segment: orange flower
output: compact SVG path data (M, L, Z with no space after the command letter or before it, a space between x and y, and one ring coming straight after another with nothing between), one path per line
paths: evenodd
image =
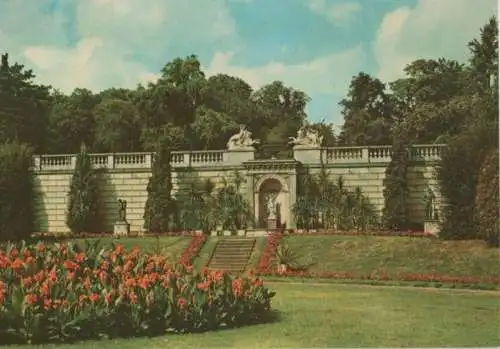
M25 287L29 287L33 282L33 278L28 276L29 277L27 277L22 280L23 282L23 286Z
M238 297L242 294L242 287L243 289L242 280L238 278L232 281L232 286L233 292L237 298Z
M63 264L64 268L68 270L73 271L77 269L78 268L78 264L70 260L65 260Z
M132 291L128 295L131 302L135 304L138 302L138 298L136 293Z
M124 245L120 244L115 247L115 251L114 251L117 255L121 255L125 252L125 248Z
M108 279L108 275L106 271L102 270L99 274L99 278L104 285L106 283Z
M89 296L89 301L90 299L91 303L95 303L100 299L100 295L96 293L93 293L93 294Z
M135 287L137 284L136 280L133 278L127 278L127 280L125 282L125 286L128 287Z
M44 252L46 247L45 246L43 243L39 243L37 247L37 251L40 252Z
M123 269L121 266L117 266L113 269L113 273L117 274L121 274L121 273Z
M26 297L26 301L29 305L33 305L33 304L38 302L39 301L39 297L35 294L28 294Z
M36 273L34 277L35 281L39 283L40 282L45 279L45 272L42 270L37 273Z
M150 280L146 277L145 277L141 278L141 279L139 283L139 285L142 289L146 289L148 288L150 284Z
M112 301L114 296L114 292L112 291L108 293L105 296L105 300L107 304L110 304Z
M201 290L206 291L210 288L211 283L210 280L205 281L200 283L198 283L197 288Z
M55 269L53 270L49 273L49 280L52 282L57 282L58 279L56 270Z
M87 301L88 297L87 295L80 295L79 298L79 303L82 304L86 299Z
M11 263L10 267L14 270L17 271L21 270L24 266L24 262L21 259L17 258Z
M124 271L127 271L125 272L132 270L134 266L134 263L130 260L128 261L127 262L124 267Z
M49 310L51 308L52 304L52 300L50 299L44 299L44 308L45 310Z
M92 283L89 277L85 278L85 279L83 283L83 285L86 289L90 289L92 285Z
M48 283L49 282L45 282L42 284L41 291L42 295L46 297L50 296L50 287Z
M67 280L70 280L71 281L75 279L75 272L73 271L69 271L67 275Z
M110 263L106 260L104 260L100 266L100 269L103 270L108 270L110 266Z
M16 258L19 256L19 250L15 248L11 250L10 256L15 259Z
M33 264L35 262L35 258L31 256L28 256L25 260L26 264Z
M31 251L29 249L25 249L23 254L25 259L28 259L26 258L31 257Z
M78 253L75 257L75 261L80 264L81 264L86 261L87 257L85 253L83 252Z
M0 280L0 304L3 304L5 301L7 290L7 288L4 282Z

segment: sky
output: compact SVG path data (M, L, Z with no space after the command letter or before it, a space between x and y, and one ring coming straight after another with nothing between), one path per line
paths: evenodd
M10 60L22 63L35 72L37 81L69 93L76 87L88 88L96 92L111 87L133 88L139 83L154 81L165 64L175 58L195 54L199 57L207 76L222 73L241 77L256 89L274 80L281 80L287 85L305 92L311 99L307 111L311 121L325 120L338 125L343 121L338 103L346 94L351 78L361 70L387 82L402 77L404 65L417 58L436 58L443 57L464 61L468 58L467 42L478 36L480 27L497 11L497 0L0 0L0 51L9 53Z

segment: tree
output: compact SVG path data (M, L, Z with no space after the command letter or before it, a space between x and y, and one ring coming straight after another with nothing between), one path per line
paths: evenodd
M480 31L480 39L475 39L468 43L468 46L472 54L470 61L471 67L473 73L474 79L477 83L477 88L487 90L498 92L498 25L497 18L494 16L490 18L487 24L482 27Z
M158 141L157 150L152 168L152 175L149 180L147 188L148 195L144 211L144 227L148 232L157 233L167 232L171 227L171 220L173 213L174 203L171 196L172 187L171 168L170 159L171 161L170 144L168 140Z
M76 89L68 96L64 95L57 91L53 95L53 101L49 119L49 131L51 151L57 153L73 153L78 152L81 144L84 143L92 150L94 150L95 136L95 125L94 110L100 101L100 96L92 94L92 91L85 89Z
M222 112L219 112L203 107L197 109L195 120L192 125L192 128L197 139L200 145L198 149L224 149L228 140L232 134L238 131L238 124L235 123L231 117Z
M274 142L279 141L286 145L289 137L295 136L298 130L303 124L306 118L306 114L305 109L310 99L304 92L286 86L280 81L274 81L258 90L252 95L252 99L255 101L257 109L262 113L262 123L259 129L254 129L254 136L265 141L269 141ZM279 133L274 132L273 135L279 135L279 139L274 139L270 140L268 136L269 131L277 126L281 128Z
M67 225L73 233L90 232L98 232L100 227L99 216L99 190L97 174L92 168L91 160L86 147L83 143L76 157L76 163L70 185L70 189L68 193L68 206L66 220Z
M365 73L361 72L351 80L348 92L347 97L341 100L339 104L342 108L342 114L344 118L344 122L339 139L340 143L346 145L373 145L388 144L390 139L392 120L392 110L389 96L385 90L385 84L381 81Z
M131 152L141 150L140 139L141 132L137 112L135 106L132 101L113 98L103 99L94 109L95 125L95 147L98 152Z
M8 60L8 54L1 54L0 71L0 141L3 142L16 140L18 142L30 144L35 152L41 152L46 151L46 138L48 109L50 100L49 95L49 86L37 85L32 82L35 76L32 70L27 70L23 65L16 63L10 64Z

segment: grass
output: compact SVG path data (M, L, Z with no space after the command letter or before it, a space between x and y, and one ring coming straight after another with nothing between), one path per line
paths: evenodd
M311 255L314 263L309 270L318 272L337 271L367 274L376 270L386 270L391 276L400 273L418 273L427 274L434 273L453 276L500 276L500 249L489 248L481 241L443 241L435 239L402 237L344 236L287 236L281 241L288 244L291 249L302 255Z
M247 270L254 270L258 268L259 262L266 243L266 238L262 237L256 237L256 242L254 246L254 248L251 255L250 256L247 266Z
M201 271L208 264L211 257L215 249L217 242L223 238L221 237L210 237L202 247L199 252L193 263L193 266L196 270Z
M255 348L356 347L438 347L442 346L465 347L496 346L500 345L499 323L500 293L496 292L427 289L322 284L275 283L268 286L277 292L272 307L278 311L278 319L274 322L266 324L199 334L168 335L152 338L93 341L69 345L44 345L44 349L79 349L106 348L110 349L163 348L205 348L210 347L243 348ZM19 349L37 348L35 346L10 346Z

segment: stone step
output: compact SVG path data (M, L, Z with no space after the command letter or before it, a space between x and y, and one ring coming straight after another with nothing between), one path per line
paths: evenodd
M208 269L223 270L229 272L241 273L245 270L255 245L255 239L232 237L218 241L211 259L208 264Z

